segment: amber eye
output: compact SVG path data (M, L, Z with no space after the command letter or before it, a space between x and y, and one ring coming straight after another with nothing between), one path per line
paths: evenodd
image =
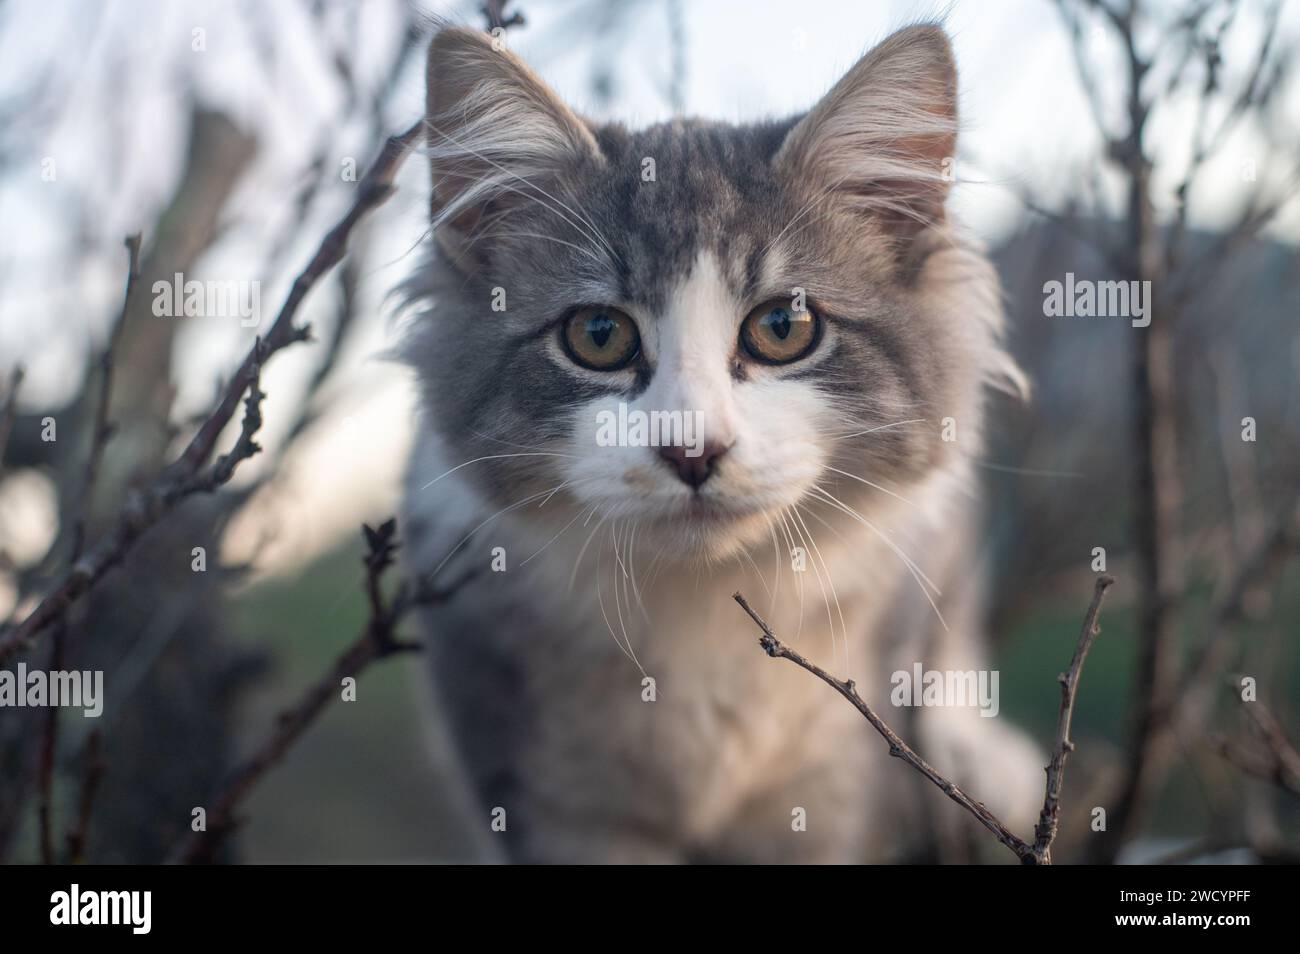
M741 327L741 339L745 349L756 361L772 364L786 364L802 358L811 351L817 340L818 320L810 310L796 311L789 300L773 300L757 307L746 318Z
M640 343L638 330L633 320L626 314L616 309L601 306L580 308L567 318L562 328L562 340L566 351L577 364L593 370L610 371L621 369L630 363L638 354Z

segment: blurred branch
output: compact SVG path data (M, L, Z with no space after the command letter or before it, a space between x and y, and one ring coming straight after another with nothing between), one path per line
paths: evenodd
M280 715L271 733L218 794L207 816L207 830L193 833L174 853L171 861L187 864L211 862L219 846L240 824L234 813L270 768L274 767L340 692L344 679L357 677L374 662L391 656L421 650L421 644L400 639L395 631L400 620L416 604L441 604L454 596L469 578L469 574L443 590L427 584L413 587L404 584L390 602L385 600L382 590L382 575L392 565L397 545L395 520L391 519L376 528L362 526L367 545L365 589L370 616L361 636L340 655L332 667L287 711Z
M507 16L505 9L511 5L511 0L486 0L481 7L481 12L487 22L487 28L489 32L499 29L505 29L515 26L524 26L526 21L522 13L516 11Z
M1226 760L1247 774L1272 782L1291 795L1300 796L1300 756L1275 714L1263 702L1242 700L1241 707L1250 721L1255 734L1264 747L1263 752L1249 750L1246 745L1220 737L1214 740L1215 747Z
M108 418L112 381L114 350L126 317L139 273L140 233L126 237L124 244L128 253L128 267L121 309L112 327L99 361L101 374L90 447L86 462L82 485L75 504L76 514L68 563L74 569L81 556L84 545L87 517L105 447L112 431ZM55 860L53 805L52 794L54 765L57 753L60 707L51 705L44 714L38 764L38 841L42 864L53 864ZM53 630L50 672L64 671L66 664L67 619L60 617Z
M229 480L236 466L258 449L250 436L261 419L256 414L257 381L262 364L280 349L309 338L309 327L294 324L299 305L318 280L344 257L350 232L365 214L384 203L394 191L393 179L424 126L420 121L402 134L389 137L375 162L359 184L357 197L346 214L325 237L305 269L298 275L286 300L265 338L259 339L232 378L218 404L177 459L162 471L147 488L129 498L119 514L115 527L53 587L24 621L0 638L0 663L5 662L65 613L100 578L123 558L139 537L187 497L200 492L210 492ZM219 438L246 392L248 396L245 428L233 451L219 459L208 473L203 470Z
M1108 128L1104 109L1098 94L1099 86L1085 54L1082 19L1067 0L1053 0L1070 36L1074 62L1080 85L1087 99L1094 123L1104 142L1108 144L1113 140Z
M1092 843L1091 861L1113 863L1165 767L1174 733L1194 727L1205 713L1202 683L1221 661L1228 619L1238 615L1247 591L1230 586L1229 603L1211 616L1205 641L1181 679L1178 670L1178 615L1183 596L1183 530L1179 518L1183 495L1173 331L1199 289L1221 272L1233 251L1256 237L1300 187L1300 169L1282 194L1266 201L1257 190L1234 225L1225 230L1195 262L1183 262L1190 201L1196 179L1241 122L1260 115L1283 85L1290 58L1276 56L1276 28L1281 4L1272 1L1262 15L1262 37L1254 46L1245 80L1235 94L1225 90L1224 53L1238 17L1236 0L1200 0L1169 21L1159 6L1139 0L1053 0L1067 28L1078 74L1111 165L1123 177L1127 194L1122 220L1125 235L1112 244L1120 277L1152 289L1149 326L1132 337L1133 450L1137 464L1134 487L1139 639L1138 665L1132 696L1133 713L1121 781L1112 800L1108 829ZM1160 155L1147 152L1152 112L1159 103L1146 82L1171 59L1164 92L1168 96L1200 77L1194 96L1190 156L1175 189L1179 205L1169 229L1157 223L1153 179ZM1085 20L1095 16L1122 53L1125 131L1110 129L1099 93L1099 70L1089 57ZM1140 51L1138 39L1148 26L1160 30L1161 41L1148 52ZM1280 525L1272 540L1278 546L1291 536ZM1253 561L1247 561L1242 574L1254 578Z
M112 392L115 350L125 324L133 290L140 273L141 234L136 233L123 240L128 253L128 271L122 306L99 359L100 379L91 442L78 503L78 515L74 524L70 561L74 566L81 556L85 545L87 519L105 447L112 434L113 427L109 420L110 397Z
M902 759L935 785L949 798L968 812L1024 864L1052 864L1050 850L1058 830L1059 805L1066 757L1075 747L1069 736L1076 690L1083 664L1099 629L1098 616L1105 592L1114 581L1110 576L1101 576L1098 580L1068 672L1059 677L1062 695L1058 724L1057 746L1046 772L1047 778L1044 801L1033 845L1013 834L983 803L974 800L958 786L940 774L903 741L891 727L873 711L857 692L853 680L840 680L779 641L770 627L738 591L733 598L762 631L760 646L770 657L787 659L828 684L852 704L889 744L890 756Z
M4 462L4 453L10 433L17 415L17 396L25 373L22 366L16 366L12 372L4 403L0 410L0 474L3 474Z
M1209 625L1202 640L1192 653L1177 694L1185 707L1194 701L1197 693L1223 665L1230 629L1248 617L1249 596L1256 588L1266 585L1278 576L1288 561L1300 547L1300 490L1292 492L1287 502L1276 516L1267 535L1241 563L1211 612Z
M87 741L85 752L85 764L78 802L78 812L75 823L66 835L67 862L71 864L84 863L90 819L97 790L107 767L101 755L102 733L97 729L92 731Z

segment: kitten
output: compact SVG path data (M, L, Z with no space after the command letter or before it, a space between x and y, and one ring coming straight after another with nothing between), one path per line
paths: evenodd
M527 861L843 861L904 857L927 832L965 824L958 809L887 754L887 746L848 703L805 671L762 654L754 625L730 598L742 590L783 639L858 688L928 759L1027 834L1044 763L1024 737L972 708L897 709L886 704L895 669L981 669L977 515L965 490L982 431L985 388L1022 391L1025 381L999 343L1003 320L995 271L944 215L956 130L956 67L943 30L926 24L900 30L867 54L804 117L744 126L680 120L637 131L576 115L515 55L479 32L445 27L429 47L427 117L435 253L407 289L419 306L404 353L418 374L423 410L405 498L406 568L414 574L479 572L450 605L426 613L439 715L466 774L487 856ZM647 411L681 412L703 426L692 445L613 447L602 435L610 420Z

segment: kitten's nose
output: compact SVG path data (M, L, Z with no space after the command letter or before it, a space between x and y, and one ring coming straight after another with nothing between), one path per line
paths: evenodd
M659 455L674 468L679 478L693 488L698 490L713 473L716 460L726 453L729 448L721 443L706 441L700 454L693 456L688 456L686 447L672 445L659 447Z

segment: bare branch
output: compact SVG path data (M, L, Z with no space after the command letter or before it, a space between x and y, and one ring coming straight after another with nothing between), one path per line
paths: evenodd
M1088 101L1095 125L1104 142L1109 144L1114 138L1108 130L1104 109L1097 92L1099 88L1084 51L1084 38L1081 19L1066 0L1055 0L1058 11L1070 35L1073 58L1080 85Z
M1208 632L1194 650L1180 685L1178 695L1179 700L1188 700L1221 668L1228 643L1227 635L1231 628L1246 618L1249 595L1256 588L1275 578L1300 546L1300 492L1295 490L1272 524L1272 529L1243 562L1212 610Z
M287 711L280 716L270 734L247 761L232 776L207 813L207 831L193 833L176 851L171 861L188 864L210 862L219 846L240 824L235 812L264 775L275 766L339 693L343 679L358 676L377 660L422 649L419 643L400 639L395 631L399 622L413 605L439 603L452 598L470 577L466 576L443 590L425 585L416 588L402 586L390 602L383 597L382 576L392 564L397 546L395 520L390 519L376 528L363 526L367 546L365 591L370 610L368 623L358 639L340 655L332 667Z
M525 24L525 18L521 12L516 11L507 16L506 9L510 4L510 0L487 0L482 4L481 11L486 20L488 33L497 29L507 29L514 26L521 26Z
M1085 616L1082 631L1067 673L1058 677L1061 688L1061 697L1056 744L1051 761L1046 770L1046 791L1040 818L1035 830L1034 853L1040 863L1051 863L1050 849L1059 828L1060 795L1063 787L1064 769L1068 754L1076 748L1070 737L1071 725L1077 687L1084 662L1095 638L1099 633L1098 616L1106 591L1115 582L1111 576L1102 575L1096 580L1093 598Z
M125 322L132 295L140 269L139 263L141 235L136 233L123 240L128 253L127 275L121 308L109 332L108 339L99 361L101 377L89 450L80 495L75 506L77 514L73 524L71 549L68 561L70 567L75 567L83 552L88 514L104 450L112 431L108 418L112 381L114 350ZM40 856L44 864L55 863L53 803L52 795L54 767L58 750L59 706L49 706L44 716L38 762L38 837ZM54 626L50 670L56 672L64 669L66 660L67 620L61 617Z
M82 555L85 541L87 517L105 447L112 434L112 425L109 420L109 410L112 387L115 349L125 323L131 296L140 273L140 259L141 237L140 232L126 237L124 243L128 253L128 269L121 309L110 331L107 342L99 358L100 383L91 440L91 448L87 459L78 506L78 516L74 525L70 561L74 565Z
M256 450L248 426L260 419L257 411L257 380L262 364L278 351L309 336L308 328L294 323L299 306L318 280L344 257L350 232L361 218L391 197L396 174L423 129L422 120L403 133L389 138L374 164L359 183L357 197L345 215L325 237L305 269L298 275L287 298L266 336L258 340L230 381L219 402L180 455L146 489L128 499L119 514L115 528L104 537L45 596L27 618L0 639L0 664L4 663L60 617L106 572L119 563L142 534L191 494L213 491L230 478L236 465ZM245 427L233 452L221 457L206 474L203 469L212 454L219 437L247 392Z
M1050 847L1056 835L1060 793L1066 752L1074 747L1068 738L1075 691L1084 660L1098 631L1097 616L1105 590L1115 581L1110 577L1104 576L1098 579L1092 602L1087 612L1082 633L1067 676L1062 676L1062 703L1058 733L1058 749L1047 769L1047 785L1044 804L1034 845L1024 841L1008 829L995 814L933 768L901 739L895 731L877 715L858 693L853 680L840 680L779 641L770 627L738 591L732 597L761 629L760 647L771 657L788 659L828 684L852 704L889 744L890 755L901 759L919 772L952 800L968 812L1024 864L1051 864Z
M1245 773L1272 782L1284 791L1300 797L1300 754L1289 738L1279 719L1263 702L1242 700L1241 707L1249 720L1255 736L1263 746L1263 750L1248 748L1246 744L1219 737L1212 740L1220 755Z
M97 729L90 733L85 752L85 765L78 803L78 813L75 825L66 835L67 862L71 864L84 863L89 824L95 798L99 784L106 769L106 765L101 756L102 733Z
M3 466L4 452L8 442L8 438L17 414L17 395L24 377L24 369L19 365L13 371L3 407L0 407L0 474L3 474Z

